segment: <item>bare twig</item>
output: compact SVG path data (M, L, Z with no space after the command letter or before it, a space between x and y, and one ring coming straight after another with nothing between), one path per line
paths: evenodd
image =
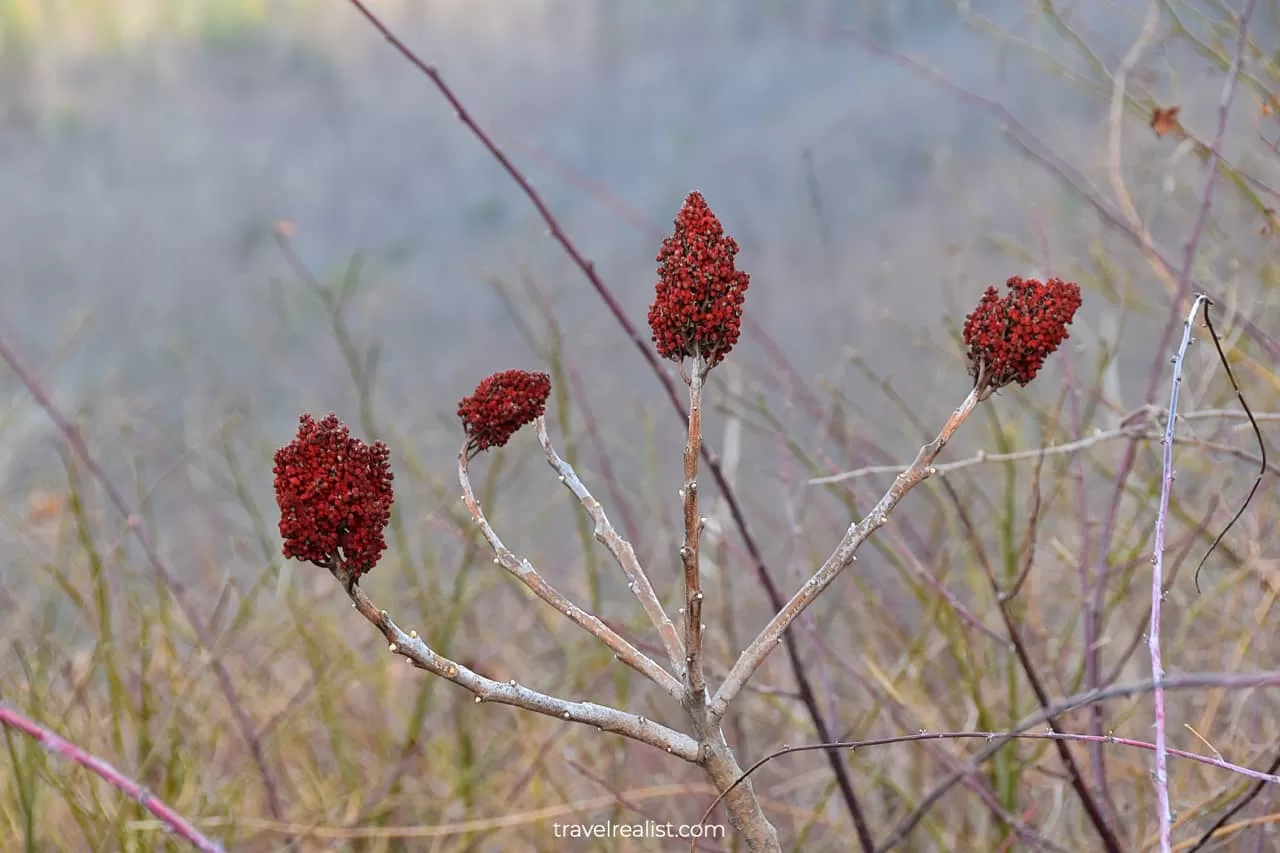
M1221 498L1215 494L1209 498L1203 514L1198 521L1193 521L1178 546L1169 548L1176 554L1165 585L1170 588L1175 582L1179 572L1194 545L1206 537L1210 521L1216 513ZM1119 649L1119 653L1115 655L1109 670L1101 679L1102 684L1113 684L1126 669L1130 660L1146 638L1150 619L1150 603L1148 600L1146 612L1139 615L1133 621L1131 637ZM1143 558L1139 552L1116 568L1117 574L1129 577L1140 561L1150 561L1149 557Z
M1154 744L1139 740L1111 735L1097 736L1079 733L1056 731L1045 732L957 731L945 731L933 732L921 731L914 733L852 741L784 747L764 756L743 772L742 780L748 778L765 765L787 755L818 751L856 751L882 746L942 740L982 740L987 741L1032 740L1062 742L1070 741L1116 745L1151 751L1156 749ZM1211 766L1257 780L1258 784L1280 784L1280 776L1274 775L1274 765L1271 772L1257 771L1245 766L1228 761L1219 756L1209 756L1172 748L1169 753L1179 758ZM707 808L701 819L703 823L718 804L719 798Z
M223 847L207 838L188 821L141 785L127 777L107 762L57 735L47 728L22 714L5 702L0 701L0 723L29 736L47 750L71 760L85 768L128 796L156 817L170 831L205 853L224 853Z
M358 612L381 632L388 642L390 651L403 657L414 666L446 679L473 693L476 703L489 702L510 705L541 714L615 733L659 748L690 762L698 762L699 745L689 736L636 715L590 702L574 702L551 696L521 685L514 679L504 683L485 678L467 667L436 653L422 640L417 631L405 632L392 620L387 611L379 609L356 582L356 577L339 561L327 567L347 592Z
M730 570L730 546L728 534L732 516L722 494L717 501L709 528L714 534L711 544L713 555L711 561L718 584L719 612L718 627L723 648L734 649L740 648L739 616L736 605L737 599L733 592L737 573ZM721 463L729 488L734 488L742 459L742 441L743 425L740 417L731 413L725 418ZM746 726L740 716L733 716L724 722L724 727L739 750L747 750L751 743ZM728 373L725 392L729 400L742 397L744 383L742 371L730 362L722 366ZM721 680L727 672L727 667L715 667L712 660L711 665L719 671L712 676ZM709 665L704 654L704 669ZM789 698L798 698L798 694L794 694Z
M1166 431L1163 443L1161 489L1155 528L1152 563L1151 604L1148 643L1153 678L1158 684L1153 693L1155 721L1155 766L1154 781L1158 800L1161 853L1172 853L1172 816L1168 786L1166 728L1164 692L1158 683L1164 678L1160 642L1162 604L1165 592L1163 582L1163 561L1169 501L1173 481L1172 438L1176 422L1178 396L1182 379L1182 367L1186 352L1190 344L1193 319L1207 299L1203 294L1196 296L1185 322L1181 341L1173 361L1173 370Z
M1041 482L1045 455L1041 454L1037 460L1031 478L1031 492L1027 510L1027 528L1021 549L1020 566L1014 577L1002 586L998 582L993 584L993 589L997 602L1003 606L1017 598L1035 563L1036 548L1042 516L1042 505ZM959 508L964 507L956 493L953 503ZM993 570L987 573L991 581L996 581ZM971 519L965 523L967 527L974 525ZM976 526L973 526L973 534L977 533ZM965 511L964 516L970 515Z
M161 559L152 541L120 492L91 453L79 430L54 403L43 384L25 366L6 342L0 339L0 358L6 362L37 403L47 414L76 454L101 486L109 502L122 517L161 582L172 596L182 616L190 625L202 650L207 656L215 678L261 778L269 809L274 818L280 819L282 812L276 780L268 764L262 743L256 732L256 725L246 710L227 668L217 653L217 644L207 625L201 620L188 598L186 587Z
M557 473L560 480L576 497L589 517L595 522L594 537L606 547L616 560L628 582L628 586L637 598L659 634L672 665L679 677L683 677L684 651L678 632L662 605L637 557L633 546L615 530L598 500L592 496L573 468L556 453L545 426L545 417L536 420L537 436L549 464Z
M967 606L927 567L898 530L890 530L885 533L892 539L908 569L926 586L933 590L951 609L960 620L992 641L997 649L1010 654L1014 652L1013 646L1008 639L988 625Z
M1164 439L1164 430L1155 428L1148 423L1133 424L1110 430L1099 430L1087 437L1061 444L1051 444L1041 448L1003 453L991 453L980 451L963 459L934 466L934 474L941 476L979 465L1036 460L1040 457L1074 453L1091 448L1101 443L1123 439L1154 440ZM807 480L809 485L822 485L875 476L898 473L901 469L894 465L873 465ZM1238 448L1189 436L1175 436L1174 443L1192 445L1231 455L1256 464L1264 463L1261 457ZM1266 462L1264 471L1280 475L1280 469L1274 463ZM1224 416L1244 416L1243 413L1223 413ZM1264 420L1264 416L1258 416L1259 423ZM1180 416L1180 420L1187 420L1187 416Z
M1171 299L1177 299L1180 291L1169 267L1160 258L1150 233L1142 221L1127 189L1122 172L1122 116L1127 97L1127 79L1154 35L1159 18L1159 4L1154 0L1150 0L1146 17L1141 31L1113 75L1111 100L1109 114L1108 151L1108 176L1113 192L1130 227L1137 236L1142 250L1153 270L1165 285Z
M850 664L845 655L841 655L819 636L815 642L832 658L836 665L849 674L877 704L881 714L886 714L901 731L922 731L916 717L919 708L911 706L898 691L885 689L883 682L868 677ZM960 783L973 792L983 803L994 817L1011 827L1017 836L1038 849L1053 849L1054 846L1015 816L1007 812L996 798L990 787L988 778L970 775L964 777ZM946 770L955 770L963 758L940 746L927 752ZM841 755L835 751L830 751L826 754Z
M1210 688L1233 689L1246 689L1262 687L1280 687L1280 670L1251 673L1191 673L1174 676L1160 682L1149 680L1089 690L1066 698L1031 714L1000 736L988 739L988 744L962 767L947 776L922 798L914 810L900 822L888 839L877 848L877 853L886 853L903 843L931 808L955 785L971 774L1016 736L1044 723L1049 719L1101 702L1149 693L1159 686L1166 691Z
M1172 434L1174 429L1183 358L1190 343L1191 324L1206 295L1200 294L1195 299L1185 322L1181 343L1174 359L1172 386L1170 394L1169 419L1163 451L1163 472L1159 513L1157 517L1153 560L1151 621L1148 641L1153 675L1157 682L1163 678L1159 633L1161 608L1164 593L1161 574L1169 493L1172 486ZM1237 45L1223 90L1215 136L1209 151L1208 169L1196 218L1185 248L1185 253L1179 279L1179 298L1189 292L1191 270L1212 202L1212 193L1230 109L1243 60L1248 24L1257 0L1246 0L1239 21ZM1156 689L1154 696L1156 735L1155 782L1159 804L1160 846L1162 853L1171 853L1172 819L1168 788L1163 689Z
M952 462L935 465L933 473L939 476L983 464L1038 460L1046 456L1075 453L1107 441L1148 433L1145 424L1131 424L1116 429L1096 432L1090 436L1062 444L1051 444L1042 448L1004 453L991 453L979 451L970 457ZM809 485L824 485L872 476L900 473L901 469L899 465L875 465L810 479ZM1152 438L1160 434L1152 432Z
M1280 768L1280 754L1276 754L1265 773L1260 773L1246 770L1243 774L1257 779L1246 794L1220 817L1186 853L1195 853L1200 850L1237 814L1253 800L1257 797L1267 783L1276 784L1279 780L1274 775Z
M953 501L969 538L975 545L974 550L978 555L1017 659L1041 707L1049 708L1051 700L1019 629L1012 610L1011 597L1028 574L1034 561L1035 534L1039 518L1041 456L1032 483L1032 495L1023 566L1007 590L1002 589L989 560L981 548L977 528L958 495L952 494ZM1108 853L1121 853L1122 848L1097 799L1098 792L1091 791L1085 782L1079 766L1067 745L1060 741L1054 744L1074 790ZM1052 731L1059 730L1056 717L1049 717L1047 723Z
M932 463L955 432L975 408L980 398L980 387L976 386L952 414L935 440L923 446L910 466L900 473L880 500L862 520L851 525L833 552L813 576L804 584L742 653L711 701L711 712L714 718L722 716L730 703L750 677L782 639L788 627L844 569L856 559L856 551L875 530L887 523L889 513L908 491L932 474Z
M680 699L682 692L680 682L654 661L619 635L593 614L575 605L543 578L528 560L519 558L507 548L487 520L475 495L469 477L469 445L465 442L458 456L458 478L463 491L463 501L477 526L495 554L494 562L500 565L526 586L539 598L574 623L603 642L619 660L656 684L674 698Z
M1237 44L1223 89L1218 111L1218 121L1213 140L1208 150L1208 168L1194 225L1185 246L1185 252L1179 278L1179 295L1184 296L1190 292L1190 276L1195 257L1211 205L1213 185L1217 175L1221 148L1225 136L1228 119L1243 61L1249 23L1257 0L1245 0L1239 21Z

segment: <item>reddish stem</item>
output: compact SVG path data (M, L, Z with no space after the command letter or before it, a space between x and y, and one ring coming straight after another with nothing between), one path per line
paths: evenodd
M66 740L4 703L0 701L0 723L21 732L36 741L45 749L69 759L89 770L148 810L171 831L205 853L225 853L223 848L203 835L188 821L141 785L127 777L104 760Z

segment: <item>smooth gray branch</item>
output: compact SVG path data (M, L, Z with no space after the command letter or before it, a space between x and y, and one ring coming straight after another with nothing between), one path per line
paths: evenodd
M393 621L388 613L375 605L347 570L339 563L329 568L350 596L353 605L363 617L377 628L388 641L390 651L405 658L414 666L446 679L473 693L477 703L492 702L519 707L541 714L615 733L656 747L692 763L699 761L699 745L692 737L639 716L591 702L575 702L555 697L521 685L515 680L499 682L484 677L466 667L435 652L421 639L416 631L405 632Z

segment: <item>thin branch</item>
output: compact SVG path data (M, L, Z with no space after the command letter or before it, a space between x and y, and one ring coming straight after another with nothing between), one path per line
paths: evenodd
M886 532L893 540L908 568L922 583L938 594L962 622L968 625L991 640L998 649L1009 654L1014 653L1014 646L1008 639L986 624L980 617L975 614L932 572L922 562L899 531L893 530Z
M571 465L562 459L553 447L545 425L545 417L536 420L537 435L549 465L557 472L559 479L579 501L586 513L595 523L594 537L604 544L617 562L628 582L629 589L634 593L659 634L672 665L679 677L683 677L685 655L678 632L662 605L637 557L634 547L615 530L598 500L592 496Z
M1109 430L1099 430L1087 437L1061 444L1050 444L1041 448L1002 453L977 452L972 456L959 460L934 466L935 475L944 475L979 465L1024 461L1034 461L1042 455L1046 456L1075 453L1109 441L1124 439L1157 440L1164 438L1164 431L1148 423L1132 424ZM809 485L823 485L872 476L898 473L901 467L893 465L873 465L807 480ZM1256 464L1265 462L1261 457L1231 446L1187 436L1176 436L1175 443L1193 445L1232 455ZM1216 410L1210 414L1222 417L1246 417L1242 412ZM1266 461L1264 470L1280 476L1280 467ZM1257 415L1257 421L1280 420L1280 415ZM1189 413L1178 417L1187 421L1196 415L1209 413Z
M391 31L389 27L371 11L363 0L348 0L356 9L401 56L428 78L453 109L458 119L493 157L535 208L547 227L549 234L582 272L631 340L641 352L678 408L682 408L674 384L659 363L647 337L643 336L627 317L622 307L600 278L593 263L578 250L531 183L472 117L463 103L446 83L436 67L424 61Z
M1280 754L1276 754L1266 772L1249 771L1242 773L1257 779L1246 794L1216 821L1186 853L1195 853L1200 850L1237 814L1260 794L1264 786L1269 783L1276 784L1279 780L1274 775L1280 768Z
M539 598L569 620L597 638L613 652L617 659L649 679L677 700L682 694L680 682L654 661L619 635L593 614L573 604L541 575L527 559L519 558L505 546L486 518L471 485L468 466L469 460L468 446L465 442L458 456L458 478L463 491L462 499L477 526L495 554L494 562L503 567Z
M689 410L687 443L683 452L684 480L680 493L684 528L684 539L679 552L682 561L685 597L684 617L686 701L690 708L705 706L706 701L706 688L702 660L702 608L704 596L701 590L699 555L700 538L705 520L698 513L697 490L698 463L702 445L702 392L708 365L701 355L693 359L689 385Z
M1051 700L1023 638L1013 614L1010 600L1012 595L1003 590L985 553L979 545L974 550L979 554L982 566L1018 661L1041 707L1049 708ZM1122 853L1120 843L1108 822L1095 794L1086 784L1077 761L1066 744L1060 741L1055 743L1059 758L1066 770L1073 788L1108 853ZM1040 497L1039 489L1041 456L1032 483L1032 499L1022 567L1009 589L1016 590L1028 573L1034 561L1035 532L1038 524ZM958 496L952 494L956 508L971 542L980 543L976 526ZM1049 717L1047 723L1053 731L1059 730L1056 717Z
M1158 683L1163 677L1160 643L1161 606L1164 595L1162 574L1165 529L1173 477L1172 464L1173 434L1176 422L1177 403L1183 359L1190 342L1192 322L1201 304L1209 298L1204 293L1197 295L1185 322L1181 343L1175 356L1167 426L1163 449L1163 471L1159 509L1156 524L1152 579L1152 601L1148 641L1153 677ZM1212 194L1230 110L1243 60L1248 25L1256 0L1245 0L1239 23L1237 45L1223 90L1215 136L1208 152L1208 168L1195 221L1186 245L1176 296L1180 299L1189 292L1191 270L1212 202ZM1167 775L1167 755L1164 691L1157 686L1154 696L1155 727L1156 731L1155 782L1159 808L1160 845L1161 853L1171 853L1172 818Z
M1164 283L1173 302L1169 319L1161 333L1147 389L1147 402L1152 400L1159 368L1175 327L1177 306L1191 293L1191 273L1197 248L1208 216L1230 101L1234 89L1243 47L1238 51L1225 89L1217 134L1209 152L1209 166L1192 230L1186 244L1183 263L1176 282L1171 279L1171 265L1158 252L1126 189L1121 172L1121 116L1128 76L1153 36L1158 19L1158 6L1151 0L1142 31L1120 65L1114 79L1111 99L1108 168L1111 183L1126 218L1125 231L1138 242L1154 270ZM1129 439L1119 471L1099 550L1099 563L1093 595L1086 605L1085 619L1090 622L1090 636L1100 636L1102 629L1102 603L1109 580L1107 560L1124 485L1136 459L1137 439ZM1096 687L1099 683L1101 648L1095 644L1086 649L1086 685ZM1161 833L1162 853L1167 853L1169 842L1166 826L1168 810L1167 780L1157 778L1157 789L1164 793L1161 805ZM1157 744L1163 744L1163 694L1156 695ZM1172 450L1173 416L1171 412L1164 449L1167 459ZM1094 708L1092 730L1097 735L1102 729L1101 709ZM1151 636L1153 665L1159 662L1158 638L1153 630ZM1156 601L1151 612L1153 628L1158 628L1159 607ZM1157 752L1157 766L1164 754ZM1163 594L1157 587L1152 595ZM1246 32L1242 20L1241 37ZM1247 0L1251 10L1253 0Z
M901 472L880 500L862 520L851 525L838 545L821 567L797 592L741 654L712 700L711 711L714 719L722 716L730 703L774 648L778 645L790 625L844 569L856 559L856 551L871 534L888 521L888 514L909 491L933 473L931 464L958 428L973 411L979 401L981 388L976 385L958 408L954 411L934 441L921 447L915 459L908 468Z
M356 577L339 561L327 567L347 592L358 612L382 633L392 653L402 656L412 665L455 683L474 694L476 703L491 702L508 705L615 733L663 750L695 764L699 756L698 744L689 736L636 715L590 702L574 702L551 696L521 685L514 679L503 683L486 678L463 665L438 654L423 642L417 631L405 632L392 620L387 611L379 609L356 582Z
M1132 231L1138 236L1140 247L1153 270L1165 285L1171 299L1177 299L1181 291L1168 266L1160 259L1152 237L1133 203L1122 174L1122 146L1123 112L1127 97L1127 79L1154 36L1159 17L1159 6L1156 0L1150 0L1144 24L1137 38L1120 63L1112 79L1112 93L1109 112L1108 155L1108 176L1113 192Z
M0 359L6 362L37 403L47 414L73 450L100 485L109 502L125 520L127 527L141 547L145 556L162 583L172 596L182 616L191 627L201 648L207 656L219 689L226 700L241 737L249 750L262 782L270 812L274 818L280 819L282 810L275 778L267 762L264 748L256 732L256 725L246 710L227 668L217 653L217 644L207 625L200 620L195 609L188 599L186 586L173 574L162 560L152 541L120 492L91 453L79 430L54 403L43 384L25 366L4 340L0 339Z
M71 760L95 774L145 808L173 833L205 853L224 853L223 847L207 838L194 826L144 787L126 776L102 759L66 740L0 700L0 723L29 736L47 750Z
M819 751L848 751L852 753L868 748L919 742L949 740L982 740L990 742L998 738L1005 742L1012 740L1033 740L1063 742L1075 741L1089 743L1110 744L1151 751L1157 749L1153 743L1111 735L1098 736L1079 733L1056 731L1045 732L953 731L921 732L853 741L783 747L763 757L744 771L740 781L744 781L765 765L787 755ZM1180 758L1211 766L1257 780L1257 785L1274 784L1280 785L1280 776L1274 775L1275 766L1268 772L1257 771L1242 765L1227 761L1219 756L1208 756L1172 748L1170 754ZM705 811L699 823L704 823L725 794L721 794Z
M1045 454L1041 453L1037 460L1031 478L1031 492L1027 510L1026 531L1021 549L1020 567L1011 581L1003 587L996 581L993 570L986 573L992 582L997 602L1002 606L1014 600L1019 594L1035 563L1036 548L1042 517L1042 504L1041 483ZM967 519L966 526L972 528L972 535L976 535L977 531L966 511L962 515ZM952 499L959 510L964 507L956 493Z
M1199 520L1193 523L1174 550L1177 554L1166 582L1166 587L1172 587L1185 560L1196 543L1206 538L1210 520L1215 516L1221 497L1213 494L1207 501L1204 512ZM1110 669L1100 680L1101 685L1114 683L1127 668L1131 659L1145 639L1150 619L1150 602L1147 602L1147 611L1135 617L1131 636L1114 656ZM1116 569L1118 574L1125 577L1131 576L1133 570L1144 558L1136 553ZM1109 639L1107 645L1111 647L1115 643Z
M1195 222L1186 244L1182 268L1179 277L1179 295L1190 293L1190 278L1191 270L1211 205L1213 185L1217 174L1221 148L1225 135L1230 111L1243 61L1249 23L1257 0L1245 0L1238 27L1238 37L1235 51L1223 90L1218 112L1218 122L1213 140L1208 150L1208 169Z
M881 714L887 714L893 724L903 731L921 731L920 726L912 720L919 709L910 705L902 695L891 689L885 689L885 682L867 677L835 650L820 636L816 638L817 645L866 692L868 697L881 707ZM1010 826L1018 837L1026 840L1038 849L1054 849L1054 846L1016 817L1005 810L991 790L989 778L970 775L962 778L961 783L978 797L996 819ZM946 771L954 770L963 759L944 748L929 750L931 759L937 761ZM844 758L837 752L829 751L824 754Z
M1163 444L1161 488L1154 534L1154 551L1152 559L1151 604L1148 643L1153 679L1158 683L1164 678L1160 642L1162 604L1165 593L1163 582L1163 562L1169 501L1173 482L1172 439L1175 426L1183 363L1191 340L1192 322L1207 298L1202 294L1196 297L1185 321L1181 340L1173 361L1173 372L1169 402L1167 427ZM1154 780L1158 803L1161 853L1172 853L1172 815L1168 785L1166 720L1163 688L1157 687L1153 694L1155 722L1155 765Z
M1152 692L1158 686L1166 691L1211 688L1239 690L1265 687L1280 688L1280 670L1251 673L1191 673L1173 676L1160 682L1149 680L1094 689L1073 695L1029 715L1002 735L988 739L988 744L963 766L947 776L933 788L899 824L889 838L877 849L877 853L886 853L903 843L931 808L953 787L967 776L974 773L997 752L1009 743L1012 738L1046 722L1050 717L1057 717L1075 710L1113 699L1127 698Z

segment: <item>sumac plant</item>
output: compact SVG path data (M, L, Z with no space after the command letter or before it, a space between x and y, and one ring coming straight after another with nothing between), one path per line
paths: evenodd
M736 267L737 246L698 192L689 194L658 254L657 282L648 320L657 354L677 362L688 390L688 419L681 491L683 537L676 556L683 581L683 603L674 619L665 609L632 545L620 535L589 488L552 445L543 414L552 383L545 373L514 369L488 376L456 408L465 436L456 460L463 504L500 565L547 605L606 645L621 663L635 670L681 704L684 719L662 723L616 707L564 699L539 691L535 685L493 681L430 647L416 631L405 631L360 588L359 580L375 566L386 547L383 535L393 497L388 447L356 440L333 413L318 421L304 414L296 437L276 453L274 474L285 555L325 568L341 583L360 614L384 634L391 652L473 694L477 703L503 703L642 742L702 768L723 797L731 824L751 851L779 851L778 836L741 769L721 725L724 715L800 614L855 560L858 549L883 524L906 493L932 474L931 464L968 416L1003 385L1029 383L1063 340L1081 301L1079 286L1060 280L1008 279L1006 293L990 286L962 327L972 387L932 441L922 447L871 510L851 523L828 557L742 651L719 684L708 684L703 661L703 591L698 570L700 540L706 520L699 513L699 473L706 378L731 353L739 337L750 276ZM657 634L665 661L645 653L592 613L569 601L527 560L513 554L488 521L471 485L470 464L488 449L503 446L530 423L549 466L594 523L595 537L609 550Z

